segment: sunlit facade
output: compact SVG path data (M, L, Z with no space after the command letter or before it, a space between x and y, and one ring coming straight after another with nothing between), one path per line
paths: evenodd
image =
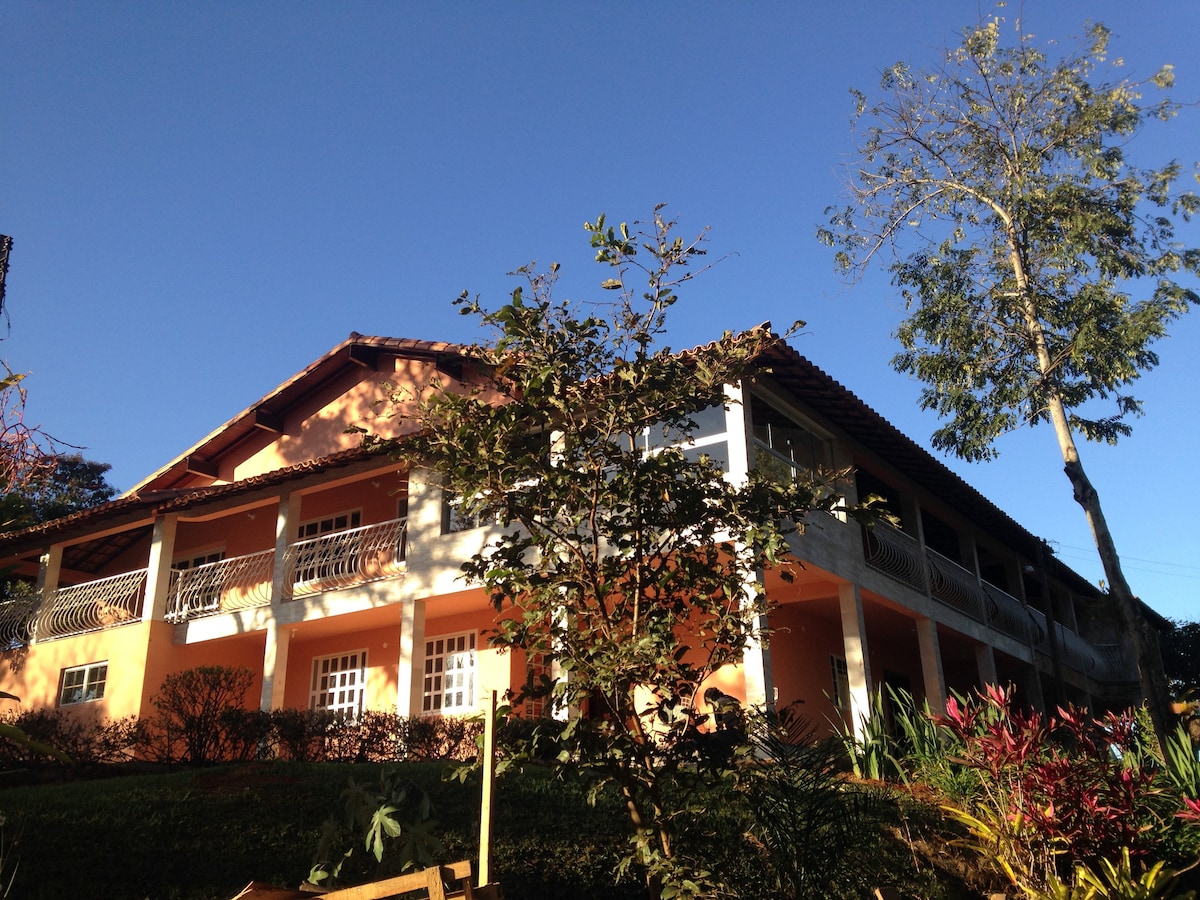
M389 418L375 417L389 385L405 387L413 399L430 390L470 390L477 381L470 363L454 345L353 335L110 504L0 537L0 563L38 590L0 602L0 689L21 697L24 706L72 709L97 718L147 714L164 676L200 665L244 665L256 674L250 705L428 715L472 713L486 691L525 683L527 659L488 647L496 612L482 591L460 580L460 564L488 540L489 523L463 520L429 471L409 470L384 454L365 452L348 425L398 437L415 427L401 404ZM853 469L850 495L878 494L901 525L870 528L830 515L815 516L793 543L797 577L789 583L770 570L761 574L774 608L771 640L716 677L719 687L752 704L799 704L813 724L862 719L872 687L899 686L939 708L949 694L990 682L1013 683L1027 703L1123 704L1136 696L1136 672L1118 640L1101 593L1045 552L1044 545L810 362L782 343L767 352L765 373L752 384L728 386L729 408L705 411L688 452L708 454L735 477L754 467L782 478L815 466Z

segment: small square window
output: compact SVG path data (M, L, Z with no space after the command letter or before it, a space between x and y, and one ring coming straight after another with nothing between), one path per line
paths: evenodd
M104 661L63 669L60 684L59 705L63 706L98 700L104 698L106 686L108 663Z

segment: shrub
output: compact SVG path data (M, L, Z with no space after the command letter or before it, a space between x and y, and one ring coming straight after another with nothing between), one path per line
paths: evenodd
M436 856L444 847L432 833L437 824L433 817L432 802L426 791L399 770L383 770L377 789L351 779L340 797L344 803L344 815L326 821L308 881L327 887L382 878L415 868L433 865ZM374 858L373 864L360 852L364 847Z
M738 770L738 785L753 816L752 835L768 877L770 896L802 898L833 897L836 888L857 883L864 857L859 851L877 845L881 814L888 801L883 793L846 780L841 773L842 750L837 740L817 741L805 720L785 710L779 717L763 716L750 733L750 748L756 761Z
M167 676L153 701L158 713L153 723L152 745L164 762L184 761L198 765L233 758L245 750L245 729L248 719L229 710L243 711L246 694L253 683L254 675L250 669L242 667L202 666Z
M325 735L334 722L335 715L325 710L314 710L291 708L282 708L270 712L275 754L279 758L305 762L321 761L325 759Z
M51 748L64 754L76 765L92 765L121 762L130 758L144 741L145 729L135 716L112 720L91 720L70 712L54 709L9 711L0 717L0 722L19 729L28 738L27 742L0 740L0 769L62 761L42 751L39 747Z
M1031 895L1070 878L1077 866L1092 869L1127 852L1135 861L1162 854L1164 838L1172 829L1177 801L1157 786L1155 769L1130 762L1138 758L1140 743L1133 714L1109 714L1101 719L1089 718L1073 708L1060 709L1054 718L1017 711L1006 690L993 687L969 702L947 701L947 714L936 719L962 743L961 764L975 776L974 791L945 810L971 833L971 845L1012 882Z

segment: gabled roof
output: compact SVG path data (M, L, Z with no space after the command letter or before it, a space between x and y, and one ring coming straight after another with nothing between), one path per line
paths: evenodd
M352 331L346 340L223 424L196 444L132 487L124 496L132 496L148 488L161 489L177 487L188 474L214 474L218 460L260 430L281 432L287 411L350 369L357 367L375 369L380 357L385 354L414 359L440 360L465 356L466 348L457 344L362 335Z
M53 537L58 540L82 535L102 521L108 526L242 496L320 471L367 459L373 451L358 449L344 451L230 483L201 487L178 487L187 473L210 465L260 429L279 431L287 411L355 366L374 369L381 355L438 361L469 357L471 348L459 344L352 334L343 342L241 412L118 499L66 517L0 536L9 552L25 552ZM1041 541L887 420L775 334L772 339L760 353L759 364L769 377L872 453L1030 559L1036 559ZM1080 592L1095 594L1097 589L1063 563L1051 558L1056 576ZM739 336L745 339L770 331L769 322ZM686 357L701 347L680 352Z

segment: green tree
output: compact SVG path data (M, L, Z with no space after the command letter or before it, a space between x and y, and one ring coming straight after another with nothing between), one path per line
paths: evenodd
M117 494L116 488L107 482L106 474L112 469L110 464L87 460L79 452L55 456L51 466L45 467L39 475L29 480L18 492L25 505L25 514L28 524L45 522L108 502Z
M559 266L542 275L525 266L507 304L491 312L464 293L456 303L495 335L491 343L469 349L488 389L470 393L436 392L420 407L421 433L397 448L413 464L434 469L443 488L461 498L462 514L500 523L499 535L462 566L468 581L486 587L500 615L493 642L555 663L563 677L530 683L525 694L546 696L558 710L588 711L553 732L560 762L620 792L636 834L628 863L642 868L651 897L698 895L708 878L701 863L682 860L674 843L675 819L683 813L682 783L696 775L695 756L706 745L694 727L700 685L720 667L741 662L745 648L762 639L767 602L757 573L767 566L788 567L788 537L807 513L840 504L826 484L763 478L727 479L715 460L681 450L703 410L726 406L725 387L751 375L762 352L779 340L765 327L680 354L660 346L677 287L697 273L688 267L702 253L701 238L687 242L676 236L659 208L642 229L607 226L604 217L585 225L614 302L582 307L552 297Z
M1161 741L1170 712L1154 635L1126 580L1099 498L1080 461L1077 437L1112 443L1130 431L1128 418L1142 411L1129 386L1159 361L1152 345L1199 298L1178 279L1200 270L1200 251L1180 246L1174 229L1200 206L1195 193L1178 189L1179 163L1143 169L1125 158L1130 139L1145 125L1174 116L1179 106L1169 98L1146 102L1142 91L1170 89L1174 80L1169 65L1146 81L1101 79L1121 61L1107 59L1109 31L1094 24L1079 47L1052 60L1023 32L1006 44L999 17L965 30L964 39L933 71L913 71L901 62L884 71L878 100L857 94L858 146L850 177L851 204L836 210L818 236L837 247L837 263L850 273L861 272L882 250L890 250L890 271L910 311L896 333L902 348L892 364L925 383L920 402L947 421L933 436L934 446L972 461L992 459L1000 434L1048 421L1056 434L1067 477L1091 527L1111 596L1135 647L1142 687Z
M1200 621L1172 621L1170 629L1162 635L1162 653L1164 665L1173 695L1178 699L1200 702Z

